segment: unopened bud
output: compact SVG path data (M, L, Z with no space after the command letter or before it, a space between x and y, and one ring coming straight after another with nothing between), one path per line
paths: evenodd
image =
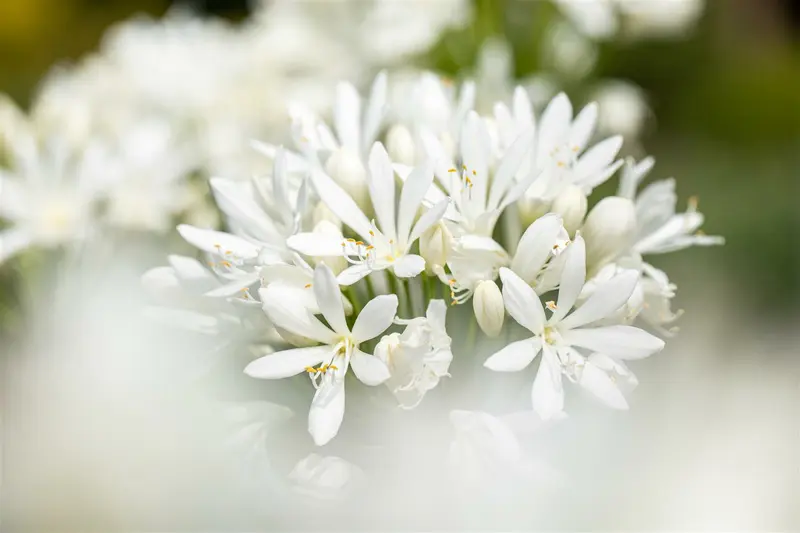
M491 337L495 337L499 335L502 329L505 313L502 295L500 290L494 281L483 280L477 284L473 297L473 308L478 324L487 336Z
M581 233L586 243L586 257L589 276L597 272L600 268L626 253L632 246L636 231L636 213L634 205L629 199L613 196L604 198L589 213L583 226Z
M552 204L552 202L539 197L529 196L524 196L519 200L518 205L520 220L525 228L541 217L549 212Z
M551 211L558 214L562 217L564 227L570 235L574 235L575 231L580 227L587 212L588 206L587 198L580 188L574 185L569 185L554 200L551 207Z
M389 156L393 162L408 165L414 165L415 161L415 147L413 138L409 130L405 126L397 124L391 127L387 134L386 146Z
M366 171L358 155L348 148L343 147L334 152L326 162L325 168L330 177L348 193L358 205L364 208L369 204L368 199L368 190L366 178Z
M433 273L436 265L441 266L445 265L453 245L453 235L444 223L440 222L427 230L419 239L421 256L426 260L426 269L429 274Z

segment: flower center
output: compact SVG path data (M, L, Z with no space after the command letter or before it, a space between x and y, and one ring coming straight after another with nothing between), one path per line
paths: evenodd
M315 368L310 366L305 368L315 388L318 389L324 385L330 385L343 379L345 374L349 359L356 346L352 339L348 338L343 338L334 347L330 359L326 362Z

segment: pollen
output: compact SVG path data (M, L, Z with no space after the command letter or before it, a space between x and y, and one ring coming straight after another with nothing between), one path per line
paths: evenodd
M373 250L374 248L374 246L372 245L368 245L366 248L367 251Z
M345 242L356 243L356 240L351 238L349 238L345 240L347 241Z
M305 371L311 374L312 373L316 373L317 370L314 368L310 366L306 366L305 369Z
M362 241L357 241L354 243L358 246L363 246L365 243Z
M451 168L447 171L450 173L453 173L457 172L457 169L455 168Z
M476 169L475 171L473 168L472 173L472 175L475 176L477 175Z
M580 149L580 147L576 145L572 147L572 151L577 153Z
M556 311L557 309L557 307L556 302L551 300L552 301L547 301L545 305L550 311Z
M329 366L328 364L328 369L334 370L338 370L338 367L332 364L330 364Z
M375 236L375 235L374 231L370 230L369 231L369 235L373 237Z
M565 162L561 161L559 161L558 160L557 165L560 168L564 168L566 166Z
M303 287L306 289L311 288L313 284L312 283L308 283Z
M230 268L232 266L230 262L225 260L224 260L220 262L220 264L226 267Z

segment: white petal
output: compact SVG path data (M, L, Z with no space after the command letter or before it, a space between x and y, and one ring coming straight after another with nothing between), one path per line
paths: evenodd
M628 410L628 405L626 399L617 386L612 380L607 373L588 361L583 367L579 383L581 387L590 392L607 405L615 409L624 410Z
M574 328L600 320L612 314L627 302L634 290L639 279L639 273L634 270L627 270L615 276L610 280L599 285L590 297L585 301L571 314L562 320L561 324L566 328Z
M554 418L563 411L564 397L561 374L561 368L556 355L551 349L544 347L540 365L532 389L532 404L534 409L544 421Z
M337 257L343 255L343 239L341 235L334 235L317 232L307 232L295 234L289 237L286 242L288 247L302 254L314 257Z
M596 144L580 157L574 168L575 182L581 182L586 179L590 179L594 175L600 172L611 164L614 160L622 145L623 140L621 136L613 136L602 141Z
M565 253L564 266L561 275L561 279L556 310L551 318L551 322L554 323L561 320L571 310L577 299L585 283L586 271L586 258L585 243L582 237L577 236L573 242L569 244Z
M541 349L541 340L535 337L519 341L513 342L492 355L484 362L484 366L494 371L503 372L514 372L519 371L527 367L534 359L538 354Z
M379 141L372 146L369 156L369 175L368 184L374 210L382 233L389 239L397 239L395 209L395 191L394 172L388 155L384 147Z
M514 178L521 166L524 160L529 156L533 142L534 132L532 128L523 132L506 151L494 175L488 200L487 209L490 210L498 208L510 185L514 182Z
M342 271L337 278L338 283L342 286L349 286L359 281L368 275L374 270L366 264L360 264L351 266Z
M582 152L585 148L594 131L597 120L598 112L598 107L596 103L592 102L584 107L578 115L576 116L571 128L569 142L568 141L569 148L578 152Z
M553 213L549 213L539 218L528 227L520 239L515 256L511 264L511 269L527 282L533 282L549 257L557 237L563 226L561 217Z
M427 131L423 130L420 134L420 139L428 159L433 162L434 166L435 176L444 190L449 194L453 194L453 180L456 179L449 170L455 167L453 161L447 154L438 138L434 135Z
M396 276L402 278L411 278L420 274L425 268L425 261L421 256L413 254L407 254L397 259L393 264L393 271Z
M321 312L333 330L341 335L347 335L349 332L345 318L339 285L335 276L329 267L323 263L318 265L315 269L313 287L319 308Z
M334 121L339 142L343 146L349 148L356 154L361 154L360 143L361 99L356 89L350 83L342 82L336 86L336 98L334 108Z
M28 233L19 229L14 228L6 230L0 231L0 264L6 260L31 244L31 240Z
M209 229L202 229L192 226L183 224L177 227L180 234L187 242L206 252L219 255L223 255L228 251L232 252L235 256L245 259L252 259L257 257L259 253L259 248L255 245L239 237L230 234Z
M225 284L211 290L205 293L205 296L215 298L226 297L230 297L255 284L259 279L259 272L252 272L237 278Z
M273 224L264 211L255 201L252 184L221 178L211 178L210 183L214 196L217 205L223 213L236 222L254 236L260 239L271 240L279 237Z
M470 111L462 128L460 143L460 151L463 161L463 165L467 167L467 172L475 174L472 189L473 201L482 206L485 205L489 179L488 170L489 148L491 144L488 139L488 134L484 120L475 111Z
M371 89L369 100L365 113L364 120L364 128L362 132L361 146L369 146L374 142L381 127L382 120L386 112L387 104L387 76L384 70L376 76Z
M318 319L303 305L303 301L293 297L293 292L275 283L259 290L259 294L264 310L272 322L277 326L299 336L309 338L327 344L332 344L336 342L337 336Z
M398 304L398 300L396 294L378 296L369 301L360 312L353 327L352 335L356 343L364 342L378 336L391 326L396 315Z
M503 285L502 291L505 306L511 316L521 325L536 335L541 335L545 321L544 312L539 298L531 287L509 269L501 268L499 272Z
M539 147L537 155L537 161L546 161L550 157L550 153L556 145L562 142L571 123L572 117L572 106L567 96L563 93L560 93L552 99L543 112L539 124L539 129L537 143Z
M368 240L371 223L364 214L353 199L337 184L326 174L318 169L314 169L311 174L311 180L319 196L332 212L345 224L351 228L364 239Z
M331 356L332 346L325 345L306 348L299 348L286 350L267 355L253 361L246 366L244 372L251 377L263 379L280 379L290 377L304 372L307 367L314 367Z
M309 412L308 425L308 430L317 446L323 446L336 436L342 423L345 409L345 397L344 380L338 380L331 383L327 383L317 390Z
M534 115L530 101L526 90L521 86L517 86L514 92L512 105L514 118L520 131L534 126Z
M427 230L442 219L450 203L448 198L444 198L424 213L415 224L407 243L406 244L410 246L414 242Z
M415 167L405 181L402 188L398 214L398 219L397 236L401 244L407 244L411 228L417 213L433 182L433 169L431 164Z
M622 325L593 328L574 329L562 333L563 342L570 345L585 348L592 351L604 353L614 358L627 359L639 359L647 357L663 349L664 341L645 331L635 327Z
M386 364L379 358L356 349L353 353L350 360L350 367L355 373L357 378L363 383L370 386L375 386L381 384L390 378L390 372Z
M219 285L219 280L205 267L196 259L189 257L176 255L170 255L167 260L182 283L187 286L190 290L194 290L200 293L205 292Z

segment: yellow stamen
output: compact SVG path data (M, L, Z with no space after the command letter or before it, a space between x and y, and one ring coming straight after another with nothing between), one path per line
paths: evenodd
M304 288L307 289L312 287L312 283L309 283L305 285Z

